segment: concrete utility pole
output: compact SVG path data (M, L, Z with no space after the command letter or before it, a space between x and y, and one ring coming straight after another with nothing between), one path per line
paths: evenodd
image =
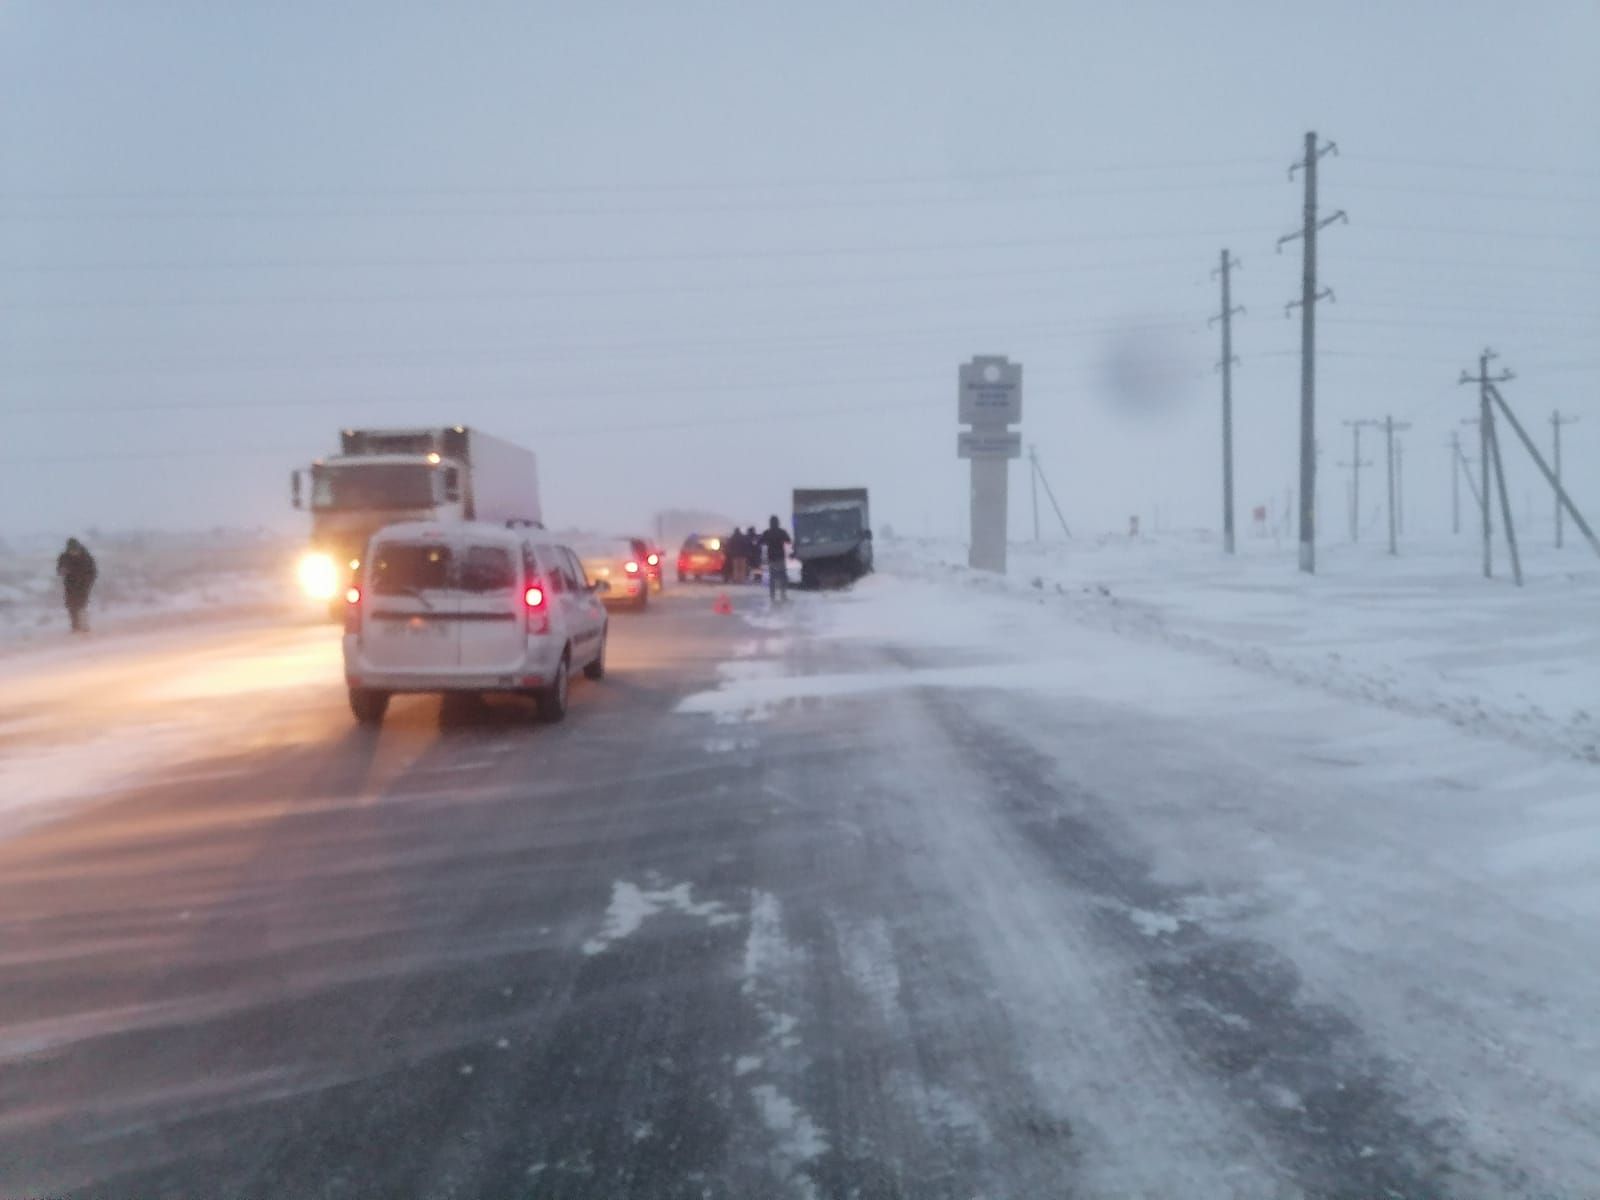
M1459 535L1461 531L1460 487L1460 443L1459 432L1453 430L1450 444L1452 468L1452 534Z
M1596 554L1600 556L1600 540L1595 534L1550 467L1545 462L1533 441L1499 391L1492 383L1488 389L1491 397L1515 432L1546 480L1552 487L1559 501Z
M1284 310L1287 317L1296 306L1301 307L1302 333L1299 519L1299 568L1306 573L1315 573L1315 305L1321 299L1334 299L1331 289L1317 289L1316 237L1319 230L1336 221L1348 219L1342 209L1319 221L1317 214L1317 162L1328 153L1337 153L1337 146L1331 142L1319 147L1315 131L1305 134L1304 157L1289 168L1291 181L1297 171L1304 170L1305 199L1302 229L1278 239L1277 249L1280 254L1284 244L1297 238L1303 241L1302 287L1300 300L1289 303Z
M1397 497L1398 450L1394 436L1395 432L1410 429L1410 422L1396 422L1392 416L1386 416L1381 424L1385 430L1386 444L1388 499L1387 509L1389 542L1389 555L1397 555L1398 506Z
M1396 509L1396 522L1400 534L1405 535L1405 494L1403 474L1404 448L1403 441L1397 441L1395 445Z
M1360 449L1360 429L1365 426L1378 426L1379 422L1367 420L1347 421L1342 422L1353 431L1353 452L1350 462L1340 466L1349 466L1352 471L1352 499L1350 540L1354 543L1359 541L1360 513L1360 471L1365 467L1372 465L1371 460L1362 460Z
M1222 343L1220 369L1222 380L1223 528L1224 553L1235 554L1235 526L1233 470L1231 374L1236 359L1232 352L1231 326L1233 314L1243 314L1245 308L1231 304L1231 269L1240 265L1225 247L1220 253L1220 266L1211 273L1221 281L1221 311L1207 323L1220 323Z
M1556 487L1561 487L1562 473L1562 436L1561 431L1563 426L1576 423L1580 418L1572 415L1565 416L1557 409L1552 412L1550 419L1553 431L1553 471ZM1564 548L1563 504L1558 492L1555 502L1555 548Z
M1480 478L1482 482L1480 497L1483 567L1484 578L1492 578L1492 522L1490 502L1490 455L1494 439L1493 420L1489 395L1491 384L1515 378L1510 371L1503 371L1499 376L1491 377L1489 373L1489 362L1498 356L1487 347L1479 356L1479 373L1474 377L1462 371L1459 384L1477 383L1479 387L1480 409L1477 420L1480 436ZM1520 566L1512 550L1514 571L1520 579ZM1514 533L1508 528L1508 546L1514 544ZM1510 513L1507 505L1505 515L1509 526Z
M1030 444L1029 451L1032 509L1033 541L1037 544L1040 539L1038 499L1038 472L1036 446Z

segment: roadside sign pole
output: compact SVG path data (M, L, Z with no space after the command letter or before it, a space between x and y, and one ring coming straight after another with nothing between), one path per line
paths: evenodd
M957 457L971 459L969 567L1003 574L1007 568L1009 460L1022 457L1021 433L1009 427L1021 421L1021 367L1002 356L978 356L958 368L958 422L972 426L957 435Z

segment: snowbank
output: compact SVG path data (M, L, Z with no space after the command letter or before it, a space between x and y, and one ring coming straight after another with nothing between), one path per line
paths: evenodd
M1323 546L1315 578L1294 570L1293 549L1245 539L1233 560L1222 555L1214 538L1197 534L1011 547L1009 575L1003 579L967 572L963 544L927 541L888 541L879 551L896 570L919 580L961 580L963 586L1037 594L1069 607L1074 618L1132 636L1159 641L1361 701L1419 715L1441 715L1460 726L1524 744L1600 762L1600 561L1579 541L1562 551L1524 546L1525 588L1514 588L1497 546L1497 579L1483 579L1477 539L1468 536L1403 547L1400 557L1389 557L1382 545Z

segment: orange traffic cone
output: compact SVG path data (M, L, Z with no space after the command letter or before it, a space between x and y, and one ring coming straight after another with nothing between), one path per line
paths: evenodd
M718 614L723 615L732 615L733 611L731 600L725 592L718 595L713 604L713 611Z

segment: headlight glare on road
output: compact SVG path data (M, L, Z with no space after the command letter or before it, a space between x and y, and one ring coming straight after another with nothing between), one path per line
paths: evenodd
M330 600L338 593L340 582L336 565L332 557L326 553L311 551L301 557L297 566L297 575L301 589L308 598L320 601Z

